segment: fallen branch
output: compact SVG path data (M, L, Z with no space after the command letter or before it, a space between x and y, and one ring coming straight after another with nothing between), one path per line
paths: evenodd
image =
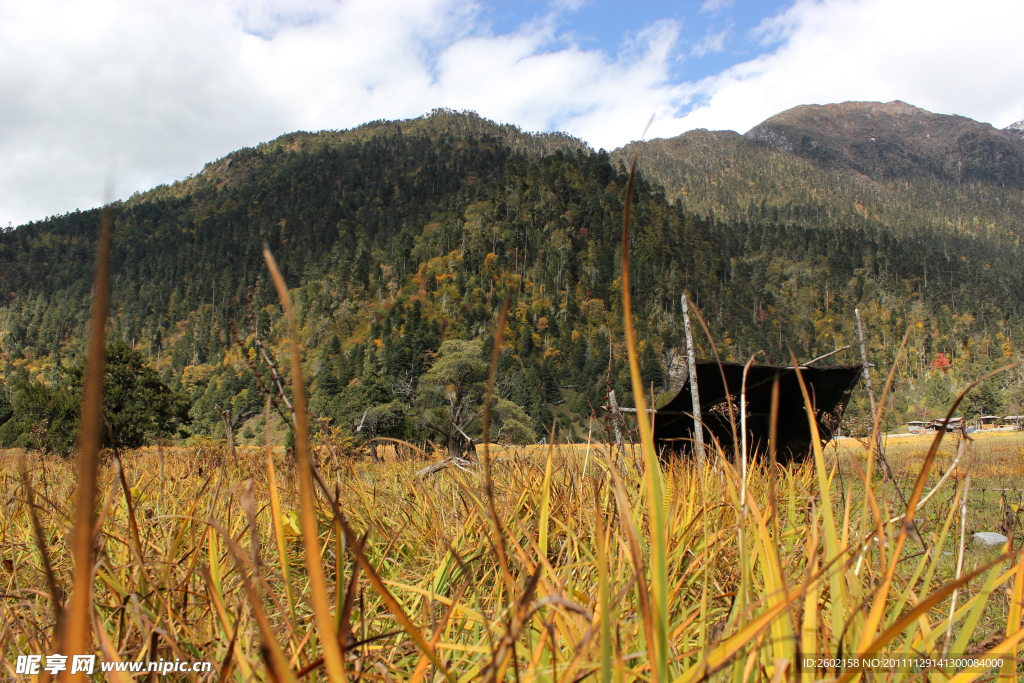
M416 476L424 478L440 471L446 468L450 465L454 465L463 469L470 468L475 468L477 465L468 460L455 457L451 457L436 463L432 464L416 472Z
M806 367L816 362L824 359L850 348L850 344L840 348L833 351L820 356L801 364L801 367Z

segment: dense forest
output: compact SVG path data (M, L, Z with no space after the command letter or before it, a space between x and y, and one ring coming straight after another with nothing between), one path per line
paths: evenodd
M110 336L192 408L179 433L222 437L227 427L239 442L258 440L268 367L288 348L282 312L261 255L264 243L273 251L296 302L312 410L338 433L452 442L477 437L482 386L501 302L511 297L509 324L499 356L493 436L517 442L535 441L557 422L566 438L585 438L590 414L601 416L609 386L626 406L631 402L622 326L619 258L628 149L596 152L566 135L533 136L465 113L438 111L419 120L372 123L351 131L290 134L210 164L200 174L116 204ZM724 359L745 360L760 350L759 362L803 361L855 342L854 307L861 307L872 363L889 367L909 326L907 353L900 362L892 421L937 416L969 380L1021 353L1024 329L1020 184L978 175L958 184L938 176L878 178L830 168L756 140L705 131L642 146L630 248L633 297L645 382L667 396L672 365L683 345L678 301L685 291L696 302ZM49 218L0 234L0 366L5 382L0 421L32 390L73 388L84 344L99 213L94 209ZM964 413L1022 413L1022 375L1007 375L976 392ZM730 154L669 152L708 139ZM857 394L848 414L852 430L863 417L865 399ZM860 362L851 349L824 362ZM700 356L712 354L706 338L697 336Z

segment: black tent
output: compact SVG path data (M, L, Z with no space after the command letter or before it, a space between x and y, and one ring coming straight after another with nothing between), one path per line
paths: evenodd
M780 462L803 459L811 450L811 432L796 371L793 367L753 365L748 369L746 385L748 452L767 452L772 388L775 378L779 377L779 401L776 451ZM740 398L744 364L697 359L696 368L705 442L712 445L712 435L727 452L738 450L738 444L734 444L727 399L731 395L737 438L740 430ZM814 409L820 437L825 444L834 436L851 393L862 373L862 365L853 366L801 367L800 371ZM675 397L655 413L654 436L657 447L667 453L689 452L692 448L694 425L690 384L688 378Z

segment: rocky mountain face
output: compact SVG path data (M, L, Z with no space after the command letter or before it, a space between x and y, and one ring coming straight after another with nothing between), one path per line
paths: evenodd
M962 116L935 114L900 101L886 102L847 102L839 104L799 106L776 115L757 125L744 135L748 139L791 152L825 167L852 169L876 180L887 178L913 178L925 175L937 176L949 181L978 180L994 181L1024 188L1024 144L989 125Z
M1024 140L1024 120L1020 120L1010 125L1003 129L1003 132L1016 138Z
M731 131L693 130L675 138L633 143L612 154L626 163L640 144L640 170L650 179L664 185L667 195L682 202L693 211L729 219L752 220L769 219L834 228L865 223L900 235L913 226L977 233L982 231L1009 236L1024 232L1024 121L1002 130L961 116L936 114L900 101L886 103L866 102L799 106L769 118L741 136Z

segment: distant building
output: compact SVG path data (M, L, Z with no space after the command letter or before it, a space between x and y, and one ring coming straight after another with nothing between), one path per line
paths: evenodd
M950 418L946 428L947 431L959 431L964 425L964 417L956 417ZM942 428L945 422L945 419L929 420L927 428L931 430L938 430Z

